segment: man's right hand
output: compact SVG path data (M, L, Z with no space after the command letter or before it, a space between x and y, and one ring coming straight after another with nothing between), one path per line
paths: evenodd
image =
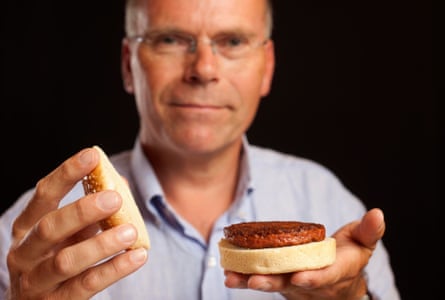
M112 191L106 191L85 196L72 203L60 208L59 204L63 197L85 176L92 171L99 161L98 153L94 149L88 148L69 158L48 175L40 180L36 186L35 192L27 206L14 222L12 230L13 243L8 254L7 261L10 278L10 285L7 299L88 299L111 284L140 268L147 261L147 253L145 249L125 251L136 239L136 230L132 225L126 224L100 233L98 222L118 211L122 203L120 195Z

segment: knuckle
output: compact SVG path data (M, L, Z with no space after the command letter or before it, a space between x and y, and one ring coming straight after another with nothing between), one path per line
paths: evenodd
M120 244L114 240L115 239L110 238L110 233L113 231L108 231L110 232L104 232L98 235L97 237L96 250L98 253L105 254L109 252L110 251L112 251Z
M92 270L86 272L81 281L81 285L86 291L93 292L101 288L101 283L103 282L102 277L100 272L96 272Z
M51 174L48 175L38 180L35 186L33 198L33 200L31 201L42 204L46 206L53 206L57 198L56 195L57 190L55 189L54 188L54 182L51 180L52 176Z
M54 272L59 275L64 277L68 277L74 274L75 274L75 261L71 251L67 248L65 248L61 250L54 256L53 269L54 267Z
M91 210L88 206L89 202L87 201L76 201L74 205L75 213L76 217L80 222L84 223L89 221L88 218L88 212L91 212Z
M21 293L25 294L29 294L32 290L32 286L29 275L28 273L25 273L20 276L20 289Z
M51 241L53 235L56 230L55 225L52 218L51 219L48 215L44 217L36 224L35 228L34 226L34 231L36 235L40 240L47 241Z
M6 262L9 270L12 271L14 270L15 271L18 269L19 265L18 259L15 251L9 251L6 258Z
M78 180L80 175L79 173L81 170L78 165L74 165L72 159L69 159L64 163L60 165L57 171L58 175L61 179L63 181L69 181Z
M111 261L111 265L113 272L113 273L117 274L122 272L125 268L126 264L127 266L126 262L121 259L116 259Z
M16 219L15 219L12 225L11 234L12 238L14 242L18 242L25 236L27 231L23 228L22 229L21 223L18 218Z
M47 176L38 180L35 186L35 198L44 198L48 193L50 189L49 188L48 179L47 181Z

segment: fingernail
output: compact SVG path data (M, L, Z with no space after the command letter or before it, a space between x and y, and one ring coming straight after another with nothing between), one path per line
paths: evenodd
M115 209L119 204L119 200L117 195L113 192L106 192L99 194L96 201L97 205L97 207L103 210L104 211L110 211Z
M119 228L117 232L117 237L120 242L126 243L126 244L134 241L136 237L136 233L135 229L131 226L127 225L124 225Z
M93 154L91 150L89 149L87 149L80 153L80 154L78 159L81 164L87 165L91 162L93 158Z
M139 263L145 261L147 256L147 252L146 249L142 248L140 248L138 249L132 250L130 254L130 260L135 263Z

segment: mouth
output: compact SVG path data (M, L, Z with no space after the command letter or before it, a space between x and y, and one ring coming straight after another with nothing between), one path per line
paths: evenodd
M193 102L181 103L175 102L169 104L170 110L174 117L178 120L198 121L201 125L207 122L213 122L224 119L230 114L231 109L226 106L206 103L205 104L201 103Z
M194 103L172 103L171 105L174 107L182 108L187 109L193 109L212 110L216 110L223 109L224 107L224 106L208 104Z
M187 111L204 112L217 112L223 110L234 110L235 108L230 98L226 93L222 93L217 91L203 90L194 90L190 91L186 89L182 89L178 90L174 90L167 99L167 103L171 108L181 110Z
M194 99L187 99L189 100L181 99L177 99L179 98L172 100L169 104L171 107L179 109L199 111L214 111L227 110L231 110L234 108L231 105L219 103L214 103L217 101L212 101L208 99L204 100Z

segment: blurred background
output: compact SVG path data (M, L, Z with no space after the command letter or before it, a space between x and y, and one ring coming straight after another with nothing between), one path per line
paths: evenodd
M258 116L248 133L251 142L317 161L332 170L350 190L362 199L369 208L380 207L386 213L387 231L383 239L392 257L392 263L403 299L430 299L439 294L439 272L443 264L443 254L430 234L442 236L439 205L439 142L443 136L440 127L444 117L439 109L438 92L433 89L432 42L432 5L430 1L394 3L363 2L275 1L275 38L277 57L277 66L272 92L261 104ZM133 99L123 91L120 75L120 40L123 35L123 2L98 0L93 2L33 1L2 1L0 50L1 68L1 122L3 190L0 213L9 207L18 196L69 156L84 147L99 144L110 154L132 147L138 128L138 121Z

